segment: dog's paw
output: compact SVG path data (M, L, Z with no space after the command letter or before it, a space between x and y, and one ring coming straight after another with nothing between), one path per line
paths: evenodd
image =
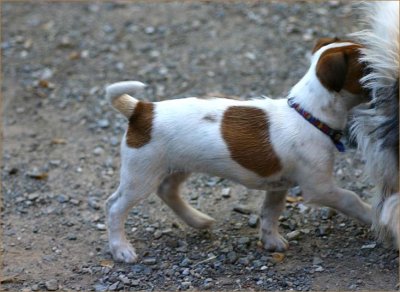
M111 252L115 261L118 261L128 263L133 263L137 262L138 258L137 254L136 254L135 250L131 244L127 242L122 242L124 243L119 243L110 245Z
M186 212L185 216L182 216L182 219L190 226L197 229L207 229L211 227L215 222L215 219L193 208L187 210L191 212Z
M276 251L281 252L287 250L288 246L289 246L287 240L282 236L278 233L274 233L276 234L270 234L261 236L261 241L263 242L263 246L265 250L272 251Z
M190 225L193 227L197 229L207 229L211 227L215 222L215 219L207 215L203 214L201 215L203 216L198 216L197 218L193 218Z

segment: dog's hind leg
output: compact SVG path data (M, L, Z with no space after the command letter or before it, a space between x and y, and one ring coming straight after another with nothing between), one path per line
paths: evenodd
M114 260L129 263L137 261L137 255L134 248L126 238L124 226L125 221L130 210L133 206L156 190L156 188L160 180L155 177L144 179L140 182L139 177L143 178L143 176L138 176L137 179L133 179L128 182L121 179L121 183L117 191L108 198L105 205L106 217L108 229L109 244Z
M263 243L265 249L272 251L283 251L288 248L288 244L286 240L279 233L278 219L282 212L285 206L285 201L287 190L282 190L278 191L267 191L262 207L261 211L260 238Z
M327 185L322 188L312 188L310 189L306 188L302 188L303 192L303 196L306 203L313 203L333 208L343 213L348 216L352 217L367 225L371 225L372 221L372 213L370 205L362 201L360 197L355 193L349 190L343 189L333 184L331 185Z
M164 179L158 188L157 194L185 223L192 227L199 229L209 228L215 220L209 216L197 210L185 201L182 198L179 193L180 187L183 182L190 174L180 172L171 174Z

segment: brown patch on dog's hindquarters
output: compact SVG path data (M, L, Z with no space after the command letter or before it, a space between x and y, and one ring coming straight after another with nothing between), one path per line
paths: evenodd
M242 166L250 170L263 177L269 176L280 171L282 167L279 159L274 151L270 141L269 128L269 123L268 118L265 112L259 108L247 106L231 106L225 111L221 125L221 130L223 138L227 144L232 159Z
M152 103L139 101L136 106L132 115L130 116L126 138L127 146L134 148L139 148L147 144L151 139L151 134L153 122L154 114L154 104Z

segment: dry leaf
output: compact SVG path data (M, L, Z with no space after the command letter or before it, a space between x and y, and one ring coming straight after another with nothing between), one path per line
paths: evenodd
M48 178L48 173L42 172L44 173L28 173L27 175L31 178L39 180L43 180Z
M298 202L303 201L303 197L297 197L287 196L286 199L287 202L290 203L294 203Z
M0 283L8 283L17 282L21 280L17 278L19 276L17 275L13 275L11 276L5 276L0 278Z
M42 79L38 81L38 85L41 87L45 88L49 88L49 84L50 84L48 80L47 80Z
M66 140L61 138L55 138L53 139L52 139L51 143L54 144L66 144Z
M69 59L72 60L76 60L80 59L81 55L80 52L74 51L75 52L71 52L69 55Z
M114 266L114 262L111 260L103 259L105 260L100 260L100 265L103 267L113 268Z
M285 255L283 253L275 252L271 254L272 258L272 262L277 263L279 263L283 261L285 257Z

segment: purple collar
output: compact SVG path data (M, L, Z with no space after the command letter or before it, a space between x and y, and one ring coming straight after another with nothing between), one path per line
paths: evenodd
M330 138L340 153L341 152L345 152L345 148L343 144L340 140L343 134L342 131L333 129L318 119L316 118L310 113L306 111L302 108L300 106L298 103L294 102L293 98L289 98L287 101L289 106L297 111L301 116L318 129L325 134L330 137Z

